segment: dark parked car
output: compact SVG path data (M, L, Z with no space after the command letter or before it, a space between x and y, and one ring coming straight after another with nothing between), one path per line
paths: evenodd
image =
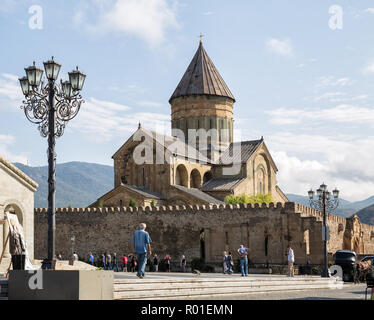
M354 280L354 276L357 258L357 256L355 252L350 250L339 250L333 256L334 260L334 264L341 266L343 270L343 281L352 281Z
M369 262L369 265L373 266L374 264L374 256L366 256L360 261L363 262Z

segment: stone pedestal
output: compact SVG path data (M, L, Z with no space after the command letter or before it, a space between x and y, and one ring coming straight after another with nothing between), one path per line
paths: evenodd
M82 270L40 270L34 271L16 270L12 270L9 275L8 290L8 296L9 300L112 300L114 289L114 272L97 270L92 271Z

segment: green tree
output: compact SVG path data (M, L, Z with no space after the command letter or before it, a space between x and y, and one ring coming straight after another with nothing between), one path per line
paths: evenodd
M224 200L226 204L233 204L231 205L240 204L250 204L261 203L259 204L265 203L269 203L274 202L273 198L270 192L267 194L259 194L248 196L250 195L242 194L237 196L233 195L231 195L227 196Z
M134 207L132 208L136 207L136 203L135 199L131 197L129 201L129 207Z
M155 206L155 201L153 198L150 204L153 209Z

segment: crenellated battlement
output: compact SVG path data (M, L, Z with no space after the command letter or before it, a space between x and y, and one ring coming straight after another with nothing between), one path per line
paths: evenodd
M300 212L301 216L306 217L315 217L319 219L323 219L323 213L320 211L303 205L298 203L294 203L295 205L295 210L296 212ZM337 216L333 214L329 213L327 213L326 217L328 221L331 221L339 223L344 223L346 222L346 218Z
M177 206L166 206L152 207L148 206L142 207L105 207L101 208L97 207L85 208L56 208L56 214L64 214L69 213L73 214L94 213L104 214L107 213L117 213L140 212L148 213L146 212L171 213L177 212L195 213L208 211L239 210L245 209L248 210L275 209L293 209L292 203L287 203L283 204L279 202L277 203L250 204L232 205L228 204L214 205L203 205ZM48 214L48 208L35 208L34 213L37 214Z

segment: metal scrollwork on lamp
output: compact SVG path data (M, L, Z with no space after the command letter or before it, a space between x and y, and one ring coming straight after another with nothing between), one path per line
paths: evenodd
M326 221L326 215L327 211L331 211L337 208L339 204L339 190L336 189L332 191L332 195L327 189L327 186L323 183L320 188L316 190L316 199L315 196L315 192L312 190L309 191L308 194L310 202L310 206L315 209L322 211L323 215L323 227L324 257L324 269L322 273L322 277L329 277L328 272L328 258L327 245L328 237Z
M55 257L55 202L56 180L56 164L55 139L62 136L67 123L77 115L84 100L80 94L85 81L86 75L77 69L69 73L69 80L57 84L57 78L62 66L53 59L43 63L46 77L48 81L44 84L42 80L43 70L37 67L34 62L32 66L25 68L26 76L19 79L22 91L25 97L21 107L24 111L27 119L33 123L37 124L40 134L44 137L48 137L48 258L43 261L42 268L48 269L52 268L52 261Z

